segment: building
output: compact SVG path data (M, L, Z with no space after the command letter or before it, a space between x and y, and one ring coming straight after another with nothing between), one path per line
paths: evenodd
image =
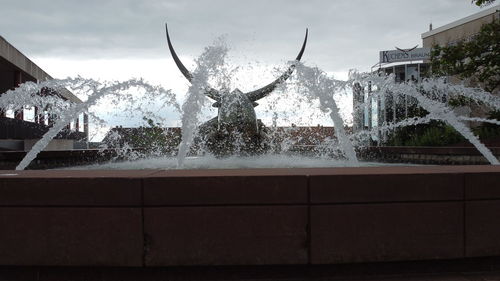
M386 74L394 74L395 82L417 82L426 77L430 70L430 56L431 48L436 45L445 46L466 40L471 40L480 30L482 25L500 19L500 4L467 17L466 17L432 30L432 23L429 30L421 35L423 47L418 48L418 46L408 49L397 48L393 50L380 51L379 58L379 62L372 67L372 72L382 72ZM370 96L371 87L363 89L358 85L354 85L353 90L353 130L356 132L361 130L383 125L384 123L395 122L411 117L411 110L409 110L408 101L406 96L396 96L388 94L376 100ZM449 77L449 82L457 81L457 77Z
M496 5L496 6L489 8L477 13L450 23L435 29L429 28L431 29L421 35L423 44L424 47L431 48L436 45L443 46L454 44L460 41L466 41L471 39L479 32L482 25L485 24L490 23L496 19L500 19L500 5Z
M361 130L370 130L374 127L381 126L385 123L397 122L407 118L411 115L411 103L406 96L399 96L392 94L386 94L376 99L371 95L372 89L371 84L363 89L357 82L353 87L353 131L358 132ZM372 68L372 72L383 73L387 75L393 74L396 83L409 82L419 82L428 75L430 54L431 49L426 47L419 48L416 46L412 48L406 49L396 47L394 50L384 50L379 52L379 60Z
M37 140L41 138L48 130L51 126L55 117L49 112L43 109L35 108L26 108L16 112L5 112L0 109L0 150L29 150ZM13 89L19 85L28 81L37 82L53 78L33 62L2 37L0 35L0 95L11 89ZM49 144L46 150L66 150L75 148L75 144L82 141L85 142L88 138L88 119L87 115L83 114L77 118ZM76 103L81 103L82 101L68 90L62 90L54 91L48 88L45 94L57 95L63 99Z
M500 5L497 5L490 8L469 16L450 23L435 29L429 28L431 29L421 35L424 47L432 48L434 46L439 46L444 47L457 44L459 42L466 42L472 40L480 31L482 26L489 23L500 20ZM455 83L461 81L457 76L448 76L448 82ZM470 86L475 86L484 87L479 83L475 83L473 78L471 81L466 81L466 83L470 83ZM500 86L495 89L489 89L494 94L499 94Z

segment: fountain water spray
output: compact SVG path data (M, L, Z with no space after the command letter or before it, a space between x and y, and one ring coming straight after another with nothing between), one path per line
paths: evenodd
M315 145L325 150L330 158L334 150L340 150L347 161L343 164L331 158L328 159L338 165L358 166L358 162L354 148L363 146L372 136L406 126L428 123L432 120L443 121L452 126L478 149L491 164L499 164L495 156L486 148L463 122L468 121L483 122L500 125L498 120L477 117L457 116L449 106L440 99L461 96L466 97L487 105L494 109L500 109L500 99L479 89L469 88L459 85L452 85L441 79L425 79L420 83L394 83L394 77L368 73L352 73L347 81L335 80L317 67L309 67L294 61L290 64L297 67L293 82L277 87L284 91L295 91L301 101L319 101L319 109L328 115L334 125L336 141L333 136ZM43 108L51 108L58 118L50 129L17 166L17 170L25 169L41 150L72 120L105 97L111 97L116 100L127 101L132 105L127 110L150 114L135 103L136 95L126 92L132 90L145 92L149 100L161 97L165 100L165 105L175 107L182 115L182 136L176 161L178 169L184 165L191 146L196 139L203 141L198 135L200 119L207 101L206 92L211 90L209 83L222 76L217 86L222 89L229 89L229 77L225 63L228 50L223 40L218 40L213 46L207 47L201 56L196 60L196 67L192 74L191 85L181 111L172 91L148 84L141 80L135 79L123 82L109 82L103 83L89 79L78 78L46 81L38 83L28 82L0 96L0 110L19 110L28 105ZM392 122L386 122L368 130L363 130L352 134L344 129L345 120L341 117L336 100L342 92L350 92L355 81L366 88L369 84L375 90L370 93L372 99L382 99L387 95L407 97L409 102L426 110L428 114L421 117L414 117ZM88 98L83 103L74 104L54 96L39 96L39 92L47 88L55 90L65 88L87 94ZM272 117L274 130L269 136L273 138L279 135L275 127L281 116L277 113L282 102L275 101L291 99L288 93L284 95L274 95L274 111L268 112ZM274 148L272 154L279 155L288 154L293 147L294 141L286 138L286 131L279 145L271 144ZM209 167L211 163L218 162L221 167L229 167L218 159L208 155L197 167ZM269 156L247 157L251 163L270 160ZM289 110L291 115L304 115L303 110L298 106ZM228 161L245 168L241 158L229 157ZM285 161L279 156L273 157L271 162ZM135 151L129 155L131 159L136 159L139 152ZM234 135L234 141L241 140L240 136ZM318 154L321 159L327 154ZM124 144L123 148L131 147ZM369 103L360 105L366 107Z
M38 106L44 108L50 105L63 105L64 110L58 109L51 113L56 112L58 117L54 124L49 130L32 148L18 165L15 170L24 170L48 144L70 121L74 119L82 113L88 111L88 108L93 105L100 99L106 96L112 96L118 99L130 99L132 96L124 94L124 91L133 88L139 88L145 90L150 95L163 95L167 96L169 101L175 106L175 98L171 92L160 87L147 84L143 80L133 79L123 82L118 82L103 84L91 79L76 78L72 79L68 79L58 80L57 79L38 83L28 82L13 90L9 91L0 97L0 108L9 109L22 109L25 105ZM56 97L42 97L38 96L39 92L47 88L56 89L69 86L73 91L78 90L90 93L88 99L84 102L77 104L62 101Z
M347 135L344 128L344 123L339 113L339 110L333 97L337 89L337 86L334 80L329 78L323 71L316 67L307 67L301 64L297 67L298 86L306 89L300 93L308 93L311 98L318 98L320 102L320 109L323 111L329 111L329 115L333 122L336 134L338 136L339 142L349 164L353 166L358 166L358 160L354 148Z
M372 86L376 86L378 90L371 94L373 98L383 98L383 95L390 93L393 95L401 95L413 98L417 105L429 112L426 118L421 119L421 121L437 120L445 122L451 126L464 137L492 164L496 165L500 164L498 160L484 144L472 133L471 129L461 122L464 118L456 115L451 108L438 99L448 99L455 96L463 96L471 98L477 96L479 101L487 103L495 109L499 109L499 99L479 89L465 87L462 85L451 85L441 78L433 78L425 79L419 83L395 83L393 75L385 76L387 75L371 74L355 74L352 79L366 84L370 83ZM389 128L393 129L403 125L404 122L397 126L392 123L387 124L382 128L383 130ZM493 119L490 123L496 123Z
M223 68L228 49L221 37L220 39L215 41L214 45L206 48L201 56L196 60L197 68L192 72L193 77L187 95L186 99L182 106L182 139L179 146L178 161L178 168L182 167L186 156L192 144L198 127L199 119L203 106L209 101L205 95L205 93L210 87L208 83L210 76L216 76L224 71L220 69Z

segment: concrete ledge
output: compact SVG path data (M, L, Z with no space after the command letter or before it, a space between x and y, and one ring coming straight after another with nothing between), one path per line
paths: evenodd
M463 204L459 202L436 203L431 203L360 204L328 206L312 206L311 211L311 264L324 264L413 260L462 258L464 251L463 216Z
M166 208L148 208L144 209L145 225L145 231L147 239L146 266L216 265L249 265L284 264L308 264L308 241L307 232L308 214L307 207L293 206L269 206L247 207L237 206L235 207L204 207Z
M471 146L461 147L412 147L383 146L379 147L368 147L359 151L360 158L371 161L394 163L432 164L437 165L474 165L489 164L489 162L476 148ZM497 158L500 158L500 147L488 147Z
M497 238L500 234L499 184L500 166L422 166L408 167L323 168L313 169L185 170L99 171L0 171L0 266L119 266L126 267L272 265L302 265L452 259L500 256L500 249Z
M2 207L0 211L0 265L9 265L51 266L55 265L74 266L89 265L100 266L142 266L143 239L142 234L141 212L140 208L24 208Z
M375 175L370 174L360 175L332 175L310 176L310 185L311 203L349 203L372 202L394 202L417 201L431 201L460 200L463 198L464 182L464 178L463 174L457 173L426 173L414 171L416 173L408 174L394 174L388 175L383 173Z
M500 244L499 240L500 234L500 200L484 200L480 201L468 201L465 206L466 238L466 257L489 256L500 256Z
M141 206L141 183L139 179L110 178L64 179L7 179L0 183L0 206Z
M362 152L371 153L369 152L379 153L387 155L394 154L404 154L409 155L413 154L432 155L459 155L474 156L478 156L482 155L476 148L471 145L469 146L450 146L442 147L408 146L376 146L368 147ZM494 155L500 155L500 147L488 147Z
M93 206L142 206L142 177L152 173L151 171L139 171L132 173L124 171L36 171L26 172L0 171L0 202L0 206ZM17 174L20 176L2 176L1 174Z
M500 173L472 173L465 175L465 191L466 199L474 200L475 199L500 199Z
M37 156L35 160L30 163L27 169L52 169L60 167L71 167L79 165L83 165L96 164L109 161L112 159L118 159L120 157L116 151L112 149L103 150L95 149L74 149L72 150L65 150L41 151ZM6 170L15 169L21 160L26 156L27 152L23 151L0 151L0 169ZM142 149L134 149L137 151L142 152Z
M274 176L268 175L257 176L247 175L229 175L225 176L217 175L188 175L184 176L177 173L167 172L162 172L144 179L144 204L148 206L169 205L167 206L180 205L230 205L253 204L307 204L308 200L307 183L307 177L304 175L289 175L285 176L275 175Z

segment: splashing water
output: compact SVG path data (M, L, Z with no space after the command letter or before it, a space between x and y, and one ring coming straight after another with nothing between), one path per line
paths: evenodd
M191 84L181 109L173 92L157 86L153 86L139 79L133 79L122 82L101 82L81 77L46 81L38 83L28 82L0 96L0 109L13 111L21 109L28 105L40 108L51 108L51 112L57 116L55 123L43 137L33 147L15 169L24 170L30 163L66 125L80 114L85 112L100 122L104 121L88 110L104 98L112 98L116 103L125 102L129 105L124 110L138 112L158 121L159 126L163 126L165 119L148 109L144 109L137 100L137 91L145 94L145 100L162 101L164 107L172 107L181 114L182 135L176 158L168 157L163 160L150 160L156 163L167 163L164 168L209 168L213 165L229 169L232 164L244 168L274 166L291 166L284 162L302 162L306 165L329 166L324 163L332 163L336 166L360 166L355 149L363 146L375 136L383 135L402 127L428 123L434 120L446 122L478 149L491 164L499 164L497 159L464 122L470 121L483 122L500 125L500 120L457 115L449 105L442 100L456 97L465 97L486 105L493 109L500 110L500 99L480 89L450 84L441 78L425 79L419 83L394 83L394 77L370 73L351 73L347 81L336 80L317 67L310 67L296 61L296 71L291 81L279 87L257 110L257 114L269 120L268 134L271 140L272 153L260 157L240 158L232 157L222 160L218 160L210 155L202 157L188 157L207 153L192 145L197 136L203 113L209 103L205 93L215 81L216 89L229 89L238 79L232 80L235 70L229 70L226 64L228 49L223 39L219 39L211 46L207 47L197 60ZM344 126L352 117L343 116L338 100L347 97L352 90L354 83L359 83L362 88L373 88L370 100L383 100L388 96L405 98L411 103L426 110L429 114L390 122L386 120L377 126L355 132L345 131ZM290 137L296 129L292 127L279 129L276 124L297 122L311 127L313 120L326 120L333 123L335 133L321 140L314 139L314 157L318 162L297 154L293 149L306 137ZM42 96L37 93L47 88L55 90L65 88L84 95L88 98L83 102L77 104L62 100L56 96ZM144 158L139 152L125 142L121 147L113 147L123 152L124 159ZM360 105L364 109L369 106L368 102ZM308 110L311 106L320 110ZM283 73L278 68L275 73ZM139 164L148 168L149 164Z
M205 95L205 91L210 89L208 83L210 76L217 76L223 72L224 61L228 50L221 37L213 44L215 45L206 48L201 56L196 61L197 66L193 73L192 83L188 90L187 97L182 107L182 139L179 147L179 151L177 159L177 164L178 168L183 167L184 161L190 147L191 147L197 127L199 124L199 116L203 107L208 100Z
M354 78L355 81L360 81L366 84L370 83L378 87L378 91L372 94L374 98L382 98L387 93L391 93L393 96L398 95L413 98L413 102L430 113L424 118L420 118L418 122L413 122L415 124L427 123L431 120L437 120L445 122L451 126L464 137L492 164L496 165L500 164L498 160L492 153L473 133L469 127L460 121L469 119L457 116L446 103L439 101L443 99L448 100L452 97L461 96L471 98L481 102L487 103L495 109L499 109L500 99L488 93L476 88L468 88L462 85L454 85L448 84L443 78L425 79L419 83L395 83L393 75L385 76L374 74L357 74ZM404 120L398 124L390 123L383 126L382 130L393 129L406 125L405 122L415 120L415 117L408 120ZM497 123L497 120L488 120L489 123Z
M309 94L311 98L318 98L320 102L320 111L329 111L330 118L332 119L336 133L339 139L340 145L349 163L353 166L357 166L359 165L354 148L347 135L344 129L344 123L339 113L339 110L333 96L336 91L336 86L333 80L328 78L326 74L317 67L307 67L300 63L297 68L297 80L300 82L297 84L305 90L300 92Z
M29 82L25 83L16 89L7 92L0 97L0 109L15 110L21 109L27 105L43 108L59 106L52 113L56 113L58 117L54 124L49 130L32 148L18 165L15 170L24 170L61 130L72 120L82 113L87 112L89 107L95 104L100 98L113 96L116 100L133 99L133 95L124 93L127 89L135 88L142 89L152 96L165 96L167 99L167 103L177 107L174 96L171 92L160 87L150 85L141 80L133 79L123 82L116 82L103 84L91 79L76 78L72 79L53 80L37 83ZM62 100L56 96L42 97L38 95L45 88L58 89L67 87L74 91L81 91L89 94L88 99L84 102L76 104Z

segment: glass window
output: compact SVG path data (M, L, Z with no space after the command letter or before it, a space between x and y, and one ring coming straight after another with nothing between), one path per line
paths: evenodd
M404 82L406 78L405 73L405 66L403 65L399 65L401 66L396 66L395 69L396 82Z
M408 65L407 68L407 74L406 72L407 81L411 81L416 82L418 81L420 77L418 69L418 65L416 64L412 65Z

